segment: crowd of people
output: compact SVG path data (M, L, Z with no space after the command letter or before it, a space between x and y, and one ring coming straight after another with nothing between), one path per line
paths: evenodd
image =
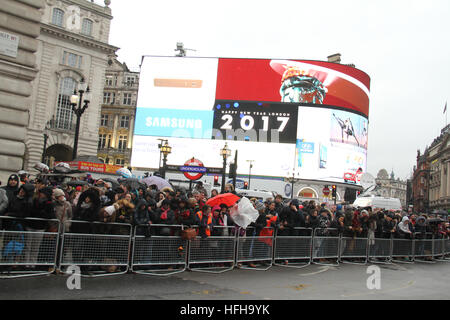
M190 227L195 226L200 237L218 236L227 234L224 227L232 228L243 235L273 235L275 231L277 236L294 236L312 232L317 235L343 236L354 238L391 238L412 239L414 235L421 238L431 233L434 237L449 237L450 230L447 218L424 214L409 214L401 211L393 212L381 209L357 208L345 204L331 205L325 203L319 204L313 201L285 200L281 195L262 201L255 198L250 199L260 216L245 230L239 230L230 213L230 207L224 204L211 207L205 202L219 193L213 189L210 195L200 183L192 191L181 188L164 188L159 191L156 185L147 186L142 184L133 187L126 179L118 179L118 186L114 187L112 183L100 179L94 180L89 174L81 178L85 182L77 186L67 183L56 183L49 180L44 176L31 180L27 173L10 175L6 185L0 188L0 216L19 218L39 218L44 220L26 220L20 223L13 223L0 219L0 229L19 230L42 232L57 232L59 225L65 232L82 233L93 233L110 232L111 229L89 223L76 223L76 221L139 225L138 235L153 236L175 235L173 229L160 225L181 225ZM42 238L33 238L28 246L38 246L42 242ZM227 184L224 191L235 193L232 185ZM38 249L28 259L36 261Z

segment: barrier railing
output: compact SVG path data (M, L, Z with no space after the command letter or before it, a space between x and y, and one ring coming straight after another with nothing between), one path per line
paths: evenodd
M178 225L150 224L152 225L138 225L134 227L133 240L133 248L131 262L131 271L142 274L166 276L185 271L187 267L187 253L188 249L187 240L182 240L179 234L184 226Z
M368 237L363 238L353 237L341 237L340 252L339 257L339 261L343 263L364 264L368 263Z
M413 243L414 247L414 261L421 262L430 263L434 263L435 261L433 257L433 242L434 242L432 233L414 233L414 239Z
M73 220L61 223L57 220L51 220L32 218L21 218L0 216L0 278L15 278L29 276L50 274L56 269L61 269L73 265L81 267L82 276L101 276L123 274L129 271L140 274L157 275L169 275L187 270L219 273L231 270L235 267L256 270L266 270L275 265L286 265L296 267L302 267L312 264L337 264L343 262L364 264L368 262L425 262L450 261L450 239L439 237L430 233L417 233L410 239L388 238L358 238L344 237L338 233L336 229L325 229L293 228L289 236L278 236L273 228L265 228L260 230L250 227L242 234L234 227L214 227L211 236L205 238L197 237L191 240L183 240L180 236L183 225L139 225L133 227L129 224L115 223L89 222Z
M0 216L2 228L0 231L0 278L16 278L30 276L51 274L55 269L57 262L57 251L59 240L60 228L60 224L58 220L52 220L36 218L21 218L5 216Z
M119 274L123 274L128 272L129 256L131 245L131 225L124 223L113 223L91 222L72 220L71 225L69 230L64 230L61 240L60 268L76 265L81 267L81 275L92 277Z
M199 271L215 273L220 273L234 269L235 255L236 250L235 245L236 241L236 237L233 232L234 227L218 226L214 226L211 231L212 235L206 238L202 238L198 236L194 239L189 241L188 269L194 271Z
M291 236L281 236L275 235L275 241L273 261L273 265L302 268L311 264L311 250L313 235L311 228L304 228L296 227L291 230Z
M341 238L337 229L329 228L316 228L314 231L313 244L311 256L311 261L316 264L331 265L339 265L339 250ZM324 260L336 260L333 262L327 262Z
M272 266L273 258L274 230L273 228L266 227L261 230L264 235L261 235L261 231L258 236L255 227L248 227L245 236L237 235L236 261L235 265L240 268L244 269L261 270L267 270ZM245 265L255 264L253 263L260 263L261 267L249 267Z

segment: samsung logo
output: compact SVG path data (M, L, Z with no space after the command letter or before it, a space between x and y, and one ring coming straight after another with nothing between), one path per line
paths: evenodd
M198 119L183 119L164 117L146 117L146 127L164 128L195 129L202 129L202 120Z

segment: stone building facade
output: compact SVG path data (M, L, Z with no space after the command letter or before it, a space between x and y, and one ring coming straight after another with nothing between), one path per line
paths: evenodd
M33 165L43 159L51 166L53 161L71 161L74 141L76 117L73 112L70 102L70 98L83 78L92 93L89 105L81 118L77 155L95 155L97 151L99 122L106 68L110 59L114 56L118 48L108 44L109 38L110 24L112 19L111 10L108 6L110 2L106 0L104 6L85 0L46 0L45 5L41 10L41 20L37 48L37 67L40 71L32 84L31 103L26 139L26 149L25 168L31 172Z
M430 172L429 177L429 209L432 211L437 210L450 211L450 125L442 129L440 137L436 138L428 149L428 160Z
M130 71L125 63L121 63L115 59L111 59L109 65L106 70L100 119L99 123L98 140L98 158L105 163L127 167L130 166L132 143L136 110L136 105L139 82L139 73Z
M403 208L407 209L406 196L407 186L407 182L403 181L398 178L396 179L393 171L389 176L386 169L382 169L378 172L376 180L377 188L376 190L378 195L384 197L389 197L396 198L400 199L401 204Z
M41 12L45 5L44 0L2 0L0 7L0 128L0 178L3 186L11 173L23 169L26 150L27 127L31 118L33 86L33 82L38 74L38 58Z
M413 211L418 213L425 212L429 211L429 172L428 153L421 154L419 149L417 155L416 161L416 165L413 169L412 186L412 195Z

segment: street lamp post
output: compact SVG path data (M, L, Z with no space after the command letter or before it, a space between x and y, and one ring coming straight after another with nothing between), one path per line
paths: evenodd
M295 171L292 172L292 177L288 177L286 180L291 183L291 199L293 199L294 190L295 176Z
M78 140L80 125L80 119L85 110L87 109L90 101L90 92L89 88L82 78L78 86L78 95L76 89L70 99L72 110L75 114L77 118L75 135L74 139L74 143L72 159L74 160L77 155ZM83 95L85 96L83 101ZM84 104L82 107L82 102Z
M48 133L47 133L51 126L50 123L51 120L48 120L44 128L44 135L43 133L44 139L43 152L42 154L41 163L45 163L45 155L47 146L47 142L49 137Z
M161 177L164 178L165 178L165 174L166 168L167 157L171 152L172 147L168 145L168 140L164 140L161 142L162 143L158 145L160 149L160 153L162 154L163 158L163 164L161 172Z
M221 189L221 193L223 193L225 189L225 182L226 168L226 164L227 158L231 155L231 151L228 147L227 143L225 143L225 146L220 150L220 154L223 158L223 165L222 180Z
M247 160L248 163L249 161L249 169L248 184L248 189L250 190L251 173L251 169L252 169L254 160Z

